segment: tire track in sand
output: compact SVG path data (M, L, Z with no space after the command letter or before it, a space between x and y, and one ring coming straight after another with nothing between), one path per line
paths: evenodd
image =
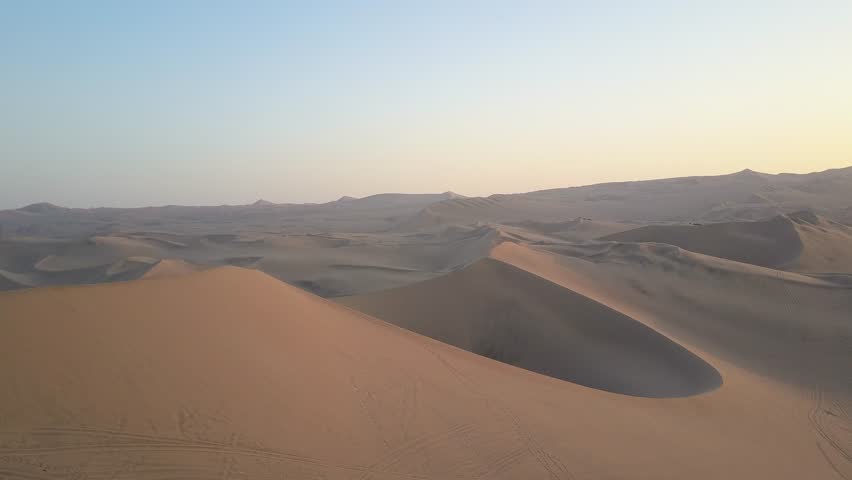
M374 471L369 468L328 461L308 456L266 449L236 446L214 441L195 441L178 438L158 437L142 434L134 434L94 428L76 428L47 427L28 431L0 431L0 435L9 434L17 435L24 434L36 436L94 436L100 439L99 443L79 445L15 447L0 448L0 460L4 457L27 457L66 453L151 453L195 455L202 454L250 457L285 463L294 463L327 470L341 470L364 474L380 474L386 476L419 480L427 478L422 476L391 471Z
M472 393L485 400L487 404L492 405L509 420L515 434L525 446L527 450L545 470L553 480L573 480L573 475L557 457L547 451L533 434L523 427L519 418L510 408L500 403L485 393L468 377L454 366L428 344L422 343L423 347L438 360Z

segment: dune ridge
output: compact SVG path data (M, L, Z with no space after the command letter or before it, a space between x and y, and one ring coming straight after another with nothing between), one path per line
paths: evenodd
M687 396L718 388L722 380L715 369L673 342L640 323L603 305L527 272L492 258L486 258L456 272L412 285L361 296L336 299L342 304L402 327L480 355L533 371L594 388L631 395L653 397Z
M171 478L487 479L852 479L852 295L850 168L804 175L768 175L748 170L730 175L631 182L477 198L452 194L387 194L302 205L258 201L255 205L124 209L69 209L41 204L0 214L0 347L0 478L151 479Z
M746 369L807 388L817 383L842 395L852 395L852 384L836 366L838 361L852 361L852 326L847 313L852 310L852 291L850 287L799 274L784 272L684 251L668 246L661 251L627 243L629 254L618 248L584 254L580 251L546 251L505 241L493 250L493 257L570 289L640 321L695 351L704 351L733 362Z
M445 200L426 206L407 223L420 226L481 221L497 223L520 222L562 222L567 218L588 217L597 221L632 222L712 222L754 220L811 208L835 221L852 224L847 194L852 188L852 167L807 174L766 174L747 170L727 175L674 178L643 181L621 182L546 190L508 195L498 194L487 197Z
M650 242L670 244L694 252L756 265L795 271L840 273L852 271L852 228L826 219L809 211L801 211L760 221L718 223L698 225L660 225L646 226L601 237L601 241L636 242Z
M260 272L225 267L178 277L91 286L57 287L0 293L0 382L0 469L6 476L34 478L72 476L94 478L114 476L139 478L248 476L254 478L307 477L381 479L416 478L639 478L829 478L848 471L827 440L843 432L843 404L826 395L817 400L795 388L749 373L712 354L700 353L721 371L725 384L711 392L686 398L656 399L618 395L535 374L461 350L376 320L282 283ZM663 451L677 462L652 461Z

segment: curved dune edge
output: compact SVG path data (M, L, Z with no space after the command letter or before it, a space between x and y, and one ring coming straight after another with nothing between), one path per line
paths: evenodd
M601 241L634 242L649 242L673 245L693 252L765 267L777 267L795 262L804 252L802 240L794 222L786 216L781 215L764 221L716 223L700 225L650 225L601 237Z
M0 269L0 291L17 289L30 287L23 275L17 274Z
M107 257L79 257L50 254L38 261L33 267L33 271L44 273L63 273L86 270L90 270L108 266L114 261Z
M149 279L170 277L186 275L200 271L199 267L183 260L177 259L162 259L155 264L140 277L142 279Z
M673 245L692 252L759 266L802 272L825 273L852 273L852 228L824 218L811 212L803 211L759 221L716 223L700 225L654 225L641 227L601 237L601 241L656 243Z
M105 278L119 278L127 276L132 278L133 276L140 275L140 273L148 270L157 264L159 260L155 258L140 256L131 256L113 263L104 271Z
M725 386L709 394L681 399L651 399L615 395L538 375L472 354L388 324L291 287L257 271L226 267L179 277L88 286L52 287L0 294L0 353L16 360L0 364L0 450L0 457L26 459L2 464L4 475L30 478L109 475L132 468L133 478L219 477L235 471L248 478L402 479L527 478L691 478L702 480L721 478L830 478L834 473L818 447L807 416L811 403L794 390L724 364ZM819 422L836 419L825 414Z
M852 326L848 322L852 299L848 285L800 274L780 271L684 251L672 246L657 244L603 245L601 253L573 251L558 253L504 241L491 252L492 256L595 300L652 328L717 365L720 357L754 373L808 389L817 384L838 394L852 396L852 385L837 366L852 360Z
M524 369L588 387L626 395L657 398L691 396L715 390L722 385L722 377L715 368L680 345L639 322L602 304L526 271L492 258L485 258L453 273L414 284L375 293L335 299L340 303L377 318L462 349Z

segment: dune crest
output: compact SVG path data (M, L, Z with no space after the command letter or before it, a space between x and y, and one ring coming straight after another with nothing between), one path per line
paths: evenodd
M670 244L694 252L756 265L795 271L813 272L852 273L852 228L826 219L810 211L802 211L761 221L717 223L698 225L660 225L646 226L601 237L602 241L635 242L650 242Z
M714 392L681 399L646 399L613 394L538 375L460 350L371 318L279 282L261 272L228 267L178 277L90 286L48 288L0 293L0 383L0 470L7 476L28 478L119 475L131 471L134 478L247 476L252 478L321 477L334 479L591 478L832 478L836 473L824 454L843 469L836 450L823 438L842 439L845 418L834 397L824 395L818 403L790 387L766 379L714 358L726 382ZM819 430L807 419L814 404L831 413L813 416ZM662 451L678 462L648 462Z
M803 245L795 224L787 216L779 216L769 220L750 222L735 222L694 225L658 225L646 226L602 237L599 239L605 241L632 242L650 242L670 244L694 252L756 265L773 267L786 265L793 262L802 255Z
M182 260L174 259L165 259L159 261L143 274L140 278L149 279L185 275L199 271L199 267Z
M603 305L527 272L487 257L455 273L412 285L366 295L337 299L340 303L394 324L480 355L533 371L590 387L634 396L657 397L688 396L712 390L721 386L721 378L715 369L690 352L644 325Z

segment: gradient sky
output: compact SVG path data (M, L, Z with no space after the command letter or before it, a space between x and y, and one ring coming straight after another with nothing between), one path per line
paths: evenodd
M488 1L368 2L12 1L0 2L0 209L43 200L74 207L246 203L261 197L273 201L327 201L343 195L361 196L381 192L457 192L468 195L515 192L609 181L726 173L748 168L768 172L805 172L852 165L852 1L783 1Z

